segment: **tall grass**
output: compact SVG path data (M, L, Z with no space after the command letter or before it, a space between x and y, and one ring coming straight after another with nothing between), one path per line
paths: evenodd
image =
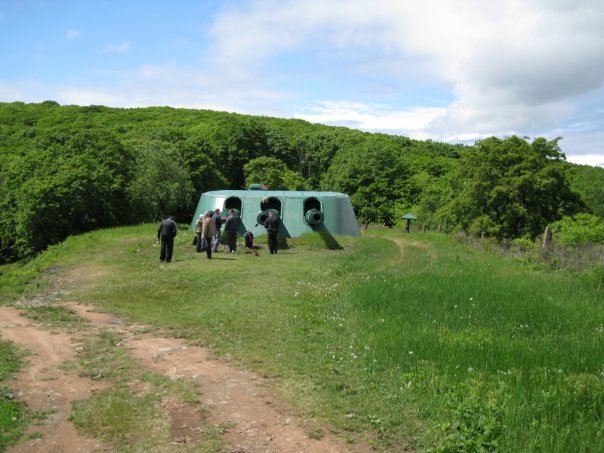
M291 247L273 256L260 249L260 255L217 253L211 261L193 252L187 232L178 235L174 263L159 265L152 225L102 231L69 239L55 261L78 278L68 297L98 304L105 309L170 330L175 335L212 347L217 354L275 378L279 389L303 414L325 420L350 437L366 435L381 448L430 448L441 451L501 450L506 451L601 451L604 363L604 324L603 289L594 273L547 272L530 268L509 257L478 251L440 235L414 234L399 237L388 231L373 232L359 239L337 238L339 250L329 250L322 238L306 237L289 243Z
M349 348L356 367L379 381L384 393L384 401L408 402L417 400L418 410L424 410L440 424L446 439L442 446L465 449L462 438L472 432L479 432L485 446L499 446L507 451L533 447L550 451L593 451L602 441L602 410L604 406L604 358L602 294L592 282L586 283L565 273L553 274L530 271L503 258L452 247L439 241L431 241L431 248L409 246L405 250L405 263L401 269L367 276L364 281L352 285L335 300L336 312L346 314L344 322L349 331ZM397 418L394 403L389 412L390 423L398 425L404 422ZM479 412L485 407L492 407L491 418ZM472 424L488 423L488 426L462 426Z

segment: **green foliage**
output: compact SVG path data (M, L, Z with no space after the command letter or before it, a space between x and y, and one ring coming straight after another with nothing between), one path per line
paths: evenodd
M125 200L125 189L132 157L112 135L99 131L84 131L69 136L65 134L48 134L36 139L35 147L20 154L7 157L3 172L5 180L0 200L0 205L3 215L0 219L0 242L3 255L28 255L44 249L49 245L58 243L71 234L121 223L127 215L127 204Z
M558 242L562 244L570 245L594 243L604 244L604 220L594 215L583 213L570 217L566 216L551 225L554 241Z
M560 218L564 215L571 215L585 208L579 197L571 191L561 164L564 157L558 145L558 140L547 141L539 137L530 143L525 139L514 136L503 140L493 137L478 142L475 147L467 149L461 156L459 166L452 182L454 195L449 204L440 211L450 223L450 228L457 228L473 233L484 231L498 238L515 238L527 235L534 237L542 233L547 224Z
M342 149L334 159L323 179L323 188L340 191L351 194L351 201L359 219L365 224L374 223L381 223L390 226L396 222L395 215L395 201L403 196L406 187L408 172L397 150L374 144L361 142Z
M264 134L264 125L253 117L245 117L238 115L232 115L219 120L209 133L209 140L217 154L222 166L221 170L223 174L234 188L241 188L244 184L244 176L243 169L244 165L253 159L262 155L267 149L266 140Z
M244 165L243 169L245 177L245 187L249 187L252 183L260 183L272 190L304 190L304 182L299 174L288 169L283 162L276 158L270 157L259 157L252 160L248 163Z
M177 212L186 209L189 205L193 188L189 178L188 168L180 154L171 149L155 144L151 144L138 156L133 178L127 189L132 208L137 219L152 221Z
M439 424L444 436L442 443L433 451L441 453L449 453L466 452L470 453L495 451L499 450L500 440L504 427L502 418L503 410L501 398L494 395L479 395L471 386L454 404L450 413L451 421Z
M179 147L180 152L185 162L189 172L189 176L193 187L191 202L189 206L195 206L198 201L200 194L207 191L222 189L230 185L228 181L220 170L216 162L216 156L209 143L202 133L196 134L184 141Z
M573 165L569 164L566 169L572 189L581 195L581 197L590 209L593 214L604 219L604 168L600 167L593 167L585 165Z
M243 187L245 182L263 182L272 188L340 190L350 195L362 223L398 224L403 213L412 212L418 216L418 224L443 231L464 230L479 233L486 232L500 238L539 234L546 223L585 210L602 217L604 170L565 163L556 141L536 139L530 144L518 138L484 140L473 147L418 140L291 120L164 107L132 109L116 109L100 106L61 106L51 100L40 104L0 103L0 242L0 262L27 256L63 240L68 235L108 226L140 222L170 213L183 220L193 214L200 193L211 190ZM582 196L588 206L581 206L562 174L569 176L571 188ZM163 185L157 181L171 181Z

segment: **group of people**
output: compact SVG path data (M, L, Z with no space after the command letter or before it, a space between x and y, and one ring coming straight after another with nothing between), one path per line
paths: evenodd
M200 252L205 249L208 259L211 259L212 251L216 252L220 243L222 225L224 224L225 230L227 234L227 241L230 253L236 253L237 245L237 233L239 222L239 218L233 209L229 209L229 214L227 218L221 218L220 209L216 208L214 213L208 212L199 216L195 226L196 242L196 251Z
M221 238L221 230L223 225L227 234L227 241L230 253L236 253L237 247L237 233L239 225L239 218L234 209L230 209L228 217L221 217L220 209L216 208L213 214L211 210L199 216L195 226L195 238L194 243L198 253L205 250L209 260L212 256L212 252L216 252ZM158 229L157 240L161 243L160 262L171 262L173 253L174 239L177 234L178 229L173 217L169 217L161 222ZM268 247L271 254L278 253L278 242L277 235L281 220L269 209L267 218L264 223L268 237ZM253 238L252 232L246 232L246 246L251 247L251 243L248 239Z

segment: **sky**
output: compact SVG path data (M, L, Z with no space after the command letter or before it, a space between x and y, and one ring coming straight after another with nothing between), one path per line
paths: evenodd
M455 143L472 143L488 136L561 137L560 146L570 162L604 167L604 0L170 0L0 0L0 102L40 102L51 99L63 105L104 105L114 107L167 106L206 109L285 118L300 118L311 122Z

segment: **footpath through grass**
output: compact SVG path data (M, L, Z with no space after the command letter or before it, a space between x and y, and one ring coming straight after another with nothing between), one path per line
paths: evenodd
M517 261L463 247L440 235L402 235L398 232L375 232L358 239L338 237L342 250L323 249L317 236L289 241L293 246L273 256L262 250L259 255L217 253L211 261L193 251L190 233L181 231L177 239L174 263L159 265L154 225L100 231L72 238L28 265L1 269L0 284L8 299L17 297L20 291L35 292L45 288L46 276L22 286L33 274L60 265L65 284L73 284L69 294L53 295L99 305L105 310L170 330L173 334L212 348L216 354L276 378L278 389L304 414L326 421L352 440L365 434L381 448L414 448L452 451L500 450L505 451L603 451L604 361L604 326L603 285L597 274L550 273L532 270Z

